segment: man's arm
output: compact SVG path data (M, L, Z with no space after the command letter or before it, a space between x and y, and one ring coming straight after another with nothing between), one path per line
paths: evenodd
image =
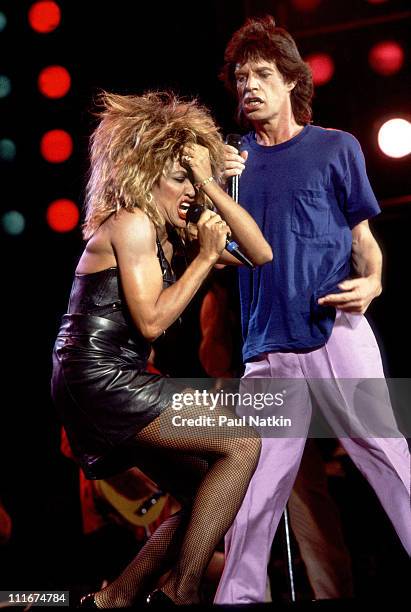
M343 292L338 294L331 294L323 297L318 300L319 304L325 306L333 306L341 310L356 313L365 313L373 299L381 294L382 290L381 280L382 268L382 254L377 242L372 234L367 219L357 225L352 230L352 261L354 269L359 277L352 279L348 279L337 285Z

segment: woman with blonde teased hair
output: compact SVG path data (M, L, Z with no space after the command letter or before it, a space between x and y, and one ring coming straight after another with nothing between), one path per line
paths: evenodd
M141 96L102 94L100 120L91 140L91 169L87 189L84 237L87 242L75 273L67 314L63 318L53 353L52 396L58 408L74 454L88 478L103 478L135 465L181 502L183 509L163 523L121 575L106 588L83 598L80 607L129 607L156 586L157 579L171 568L165 583L147 597L148 603L184 604L197 601L201 578L214 550L235 517L259 458L260 441L252 431L202 425L195 427L174 427L173 393L180 390L173 381L145 371L151 342L176 322L215 264L239 263L224 250L228 233L232 233L255 266L272 259L272 252L252 218L219 185L224 153L222 139L208 111L195 101L180 100L170 93L150 92ZM198 222L198 246L191 262L177 281L172 264L176 249L184 250L187 211L194 199L207 205ZM184 409L185 419L207 414L205 406L191 406Z

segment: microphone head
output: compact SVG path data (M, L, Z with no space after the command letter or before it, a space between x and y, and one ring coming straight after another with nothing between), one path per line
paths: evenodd
M225 139L225 143L236 148L238 152L239 151L241 147L242 137L240 134L236 134L232 133L233 134L227 134L226 138Z
M202 205L195 203L192 203L187 211L185 221L186 219L186 223L197 223L205 209L206 208Z

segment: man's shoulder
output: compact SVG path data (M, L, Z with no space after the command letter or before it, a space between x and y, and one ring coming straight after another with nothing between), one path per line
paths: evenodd
M348 149L352 151L356 151L360 148L360 144L354 135L346 131L334 128L327 128L315 125L311 125L310 130L312 138L316 139L326 145L328 144L331 147L335 147Z

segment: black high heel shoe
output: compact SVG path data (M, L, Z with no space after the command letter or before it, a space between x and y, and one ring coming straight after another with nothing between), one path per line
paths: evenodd
M89 593L81 597L78 607L79 608L92 608L96 609L98 608L95 600L94 593Z
M160 589L156 589L149 594L146 599L146 605L150 606L169 607L175 607L178 605Z

